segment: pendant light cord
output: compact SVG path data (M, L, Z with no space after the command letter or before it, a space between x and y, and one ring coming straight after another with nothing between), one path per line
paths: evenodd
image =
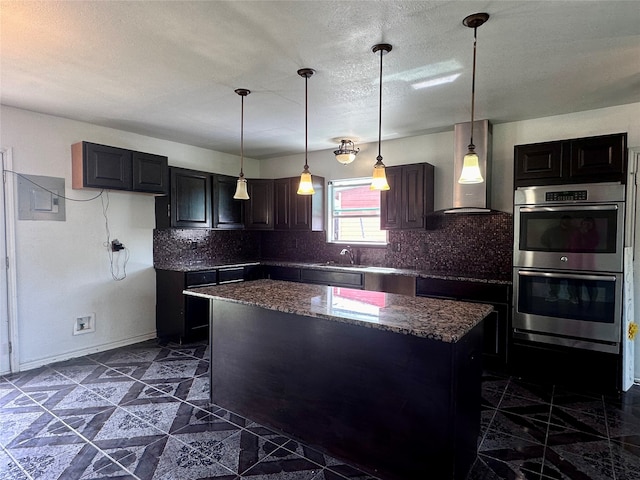
M379 162L381 162L383 158L381 155L381 126L382 104L382 80L383 58L384 50L380 48L380 71L379 75L380 79L379 98L379 117L378 132L379 136L378 151L378 156L376 160Z
M473 140L474 123L475 97L475 87L476 65L476 56L477 34L477 25L474 29L474 35L473 58L472 83L472 90L471 121L471 125L470 146L473 146L475 148Z
M240 177L243 177L243 160L244 156L243 147L243 141L244 133L243 135L244 124L243 120L244 114L244 95L241 95L241 162Z
M305 74L305 167L304 165L305 170L308 169L308 162L307 158L308 146L308 80L309 76Z

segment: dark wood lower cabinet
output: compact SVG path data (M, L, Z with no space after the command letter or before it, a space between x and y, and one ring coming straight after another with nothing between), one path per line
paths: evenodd
M507 284L499 284L457 280L450 280L419 277L416 284L416 295L420 296L441 298L491 304L495 310L484 320L485 326L483 344L483 353L484 367L493 370L506 371L509 358L511 303L511 286Z
M183 290L193 287L256 279L262 277L262 271L259 265L252 265L220 267L206 270L186 272L182 271L156 269L156 325L158 338L162 341L174 340L181 343L190 341L207 339L209 331L209 303L207 299L183 295Z
M356 465L378 477L390 480L425 479L464 479L475 458L480 424L480 399L482 322L454 344L319 318L303 316L212 299L211 362L211 394L213 403L291 436L328 454Z

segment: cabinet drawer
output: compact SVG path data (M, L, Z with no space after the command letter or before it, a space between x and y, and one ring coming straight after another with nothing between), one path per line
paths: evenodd
M301 281L305 282L336 286L342 286L354 288L363 288L363 273L336 271L312 270L303 269L301 272Z
M268 277L275 280L280 280L293 281L300 282L300 268L277 266L268 266Z
M503 285L465 281L436 279L418 277L416 287L416 296L435 296L463 300L475 301L493 303L509 303L509 285Z
M185 284L186 288L196 286L217 284L218 280L218 270L212 270L210 271L190 272L186 274L185 280Z
M235 282L244 280L244 267L234 267L232 268L218 269L218 283L222 284L223 283Z

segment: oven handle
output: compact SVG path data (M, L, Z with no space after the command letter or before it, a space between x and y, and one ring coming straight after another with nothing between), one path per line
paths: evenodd
M616 277L612 275L610 276L606 275L596 275L574 274L556 273L546 272L524 271L518 271L518 276L541 276L551 278L571 279L580 280L608 281L612 282L616 282Z
M605 205L562 206L546 206L524 207L519 207L519 212L529 213L533 213L542 211L547 212L583 211L617 211L619 207L617 204L609 204Z

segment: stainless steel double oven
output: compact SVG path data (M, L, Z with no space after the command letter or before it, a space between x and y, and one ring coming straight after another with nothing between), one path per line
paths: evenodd
M513 338L611 353L620 353L622 312L623 255L625 210L625 186L617 183L598 183L555 186L519 187L514 195L514 289Z

